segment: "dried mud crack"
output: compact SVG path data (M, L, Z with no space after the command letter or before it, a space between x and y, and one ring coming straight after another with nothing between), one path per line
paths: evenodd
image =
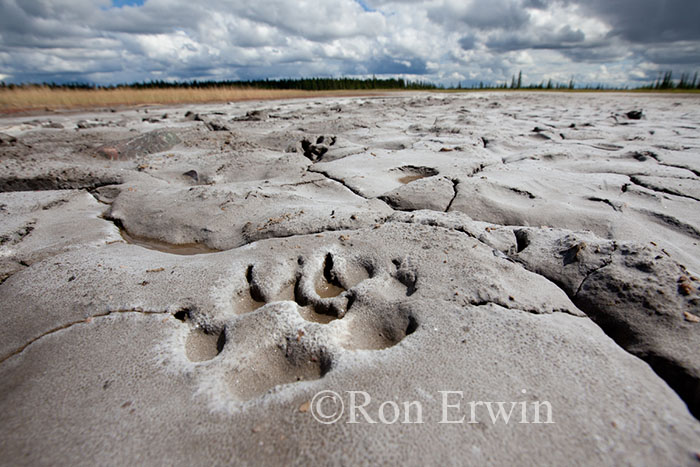
M0 358L0 365L11 358L20 354L31 345L45 337L70 328L77 325L85 324L89 324L96 319L112 315L116 313L132 313L155 314L170 314L166 311L154 311L132 310L114 310L92 315L80 320L73 321L54 328L30 340L12 352Z

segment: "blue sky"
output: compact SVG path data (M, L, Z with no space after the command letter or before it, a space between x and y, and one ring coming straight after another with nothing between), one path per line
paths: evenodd
M363 10L367 12L371 12L375 11L375 10L369 7L364 0L355 0L362 8Z
M116 7L129 6L139 6L143 5L145 0L112 0L112 6Z
M522 70L525 84L550 80L615 86L647 84L665 70L692 73L700 70L700 0L257 0L209 0L203 3L191 0L0 0L0 79L6 82L82 82L109 84L149 80L293 78L316 76L378 76L425 80L441 84L500 83Z

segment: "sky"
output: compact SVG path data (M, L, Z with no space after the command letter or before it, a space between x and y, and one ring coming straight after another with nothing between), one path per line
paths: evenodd
M700 72L700 0L214 0L0 0L0 80L9 83L39 82L112 84L154 80L236 80L311 77L401 77L449 86L502 83L522 71L524 83L554 82L616 86L638 86L653 81L661 71L673 70L675 74Z

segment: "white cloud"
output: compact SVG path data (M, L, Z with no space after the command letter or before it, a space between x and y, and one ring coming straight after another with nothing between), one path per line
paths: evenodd
M634 18L645 18L645 9L655 9L653 0L621 0L614 6L603 0L431 0L364 0L364 6L356 0L212 0L203 3L190 0L146 0L143 6L111 8L111 0L0 0L0 74L10 81L60 81L93 80L100 83L165 79L237 79L339 75L397 75L449 84L457 80L471 82L503 82L522 69L527 82L575 77L578 82L617 84L649 81L662 69L693 71L700 66L700 39L682 13L666 12L643 29L627 17L632 7ZM696 12L696 0L676 0Z

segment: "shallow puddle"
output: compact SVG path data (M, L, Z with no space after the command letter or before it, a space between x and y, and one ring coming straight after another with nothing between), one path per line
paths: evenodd
M153 239L135 236L128 234L124 229L120 229L120 233L122 237L127 243L137 245L149 249L171 254L184 255L192 255L214 253L221 251L213 249L203 244L194 243L182 244L172 244Z
M399 182L403 184L407 184L413 181L421 179L427 177L424 175L408 175L402 177L398 179Z
M316 282L315 291L320 298L333 298L338 296L347 290L341 286L333 272L334 263L332 254L329 251L324 260L323 272Z
M338 296L346 290L341 287L328 282L327 280L322 279L316 286L316 292L320 298L333 298Z
M233 307L237 314L250 313L265 305L265 302L254 300L249 292L250 291L241 291L234 299Z
M392 169L391 172L401 176L397 180L402 184L407 184L417 180L433 176L438 175L439 171L431 167L408 165Z

